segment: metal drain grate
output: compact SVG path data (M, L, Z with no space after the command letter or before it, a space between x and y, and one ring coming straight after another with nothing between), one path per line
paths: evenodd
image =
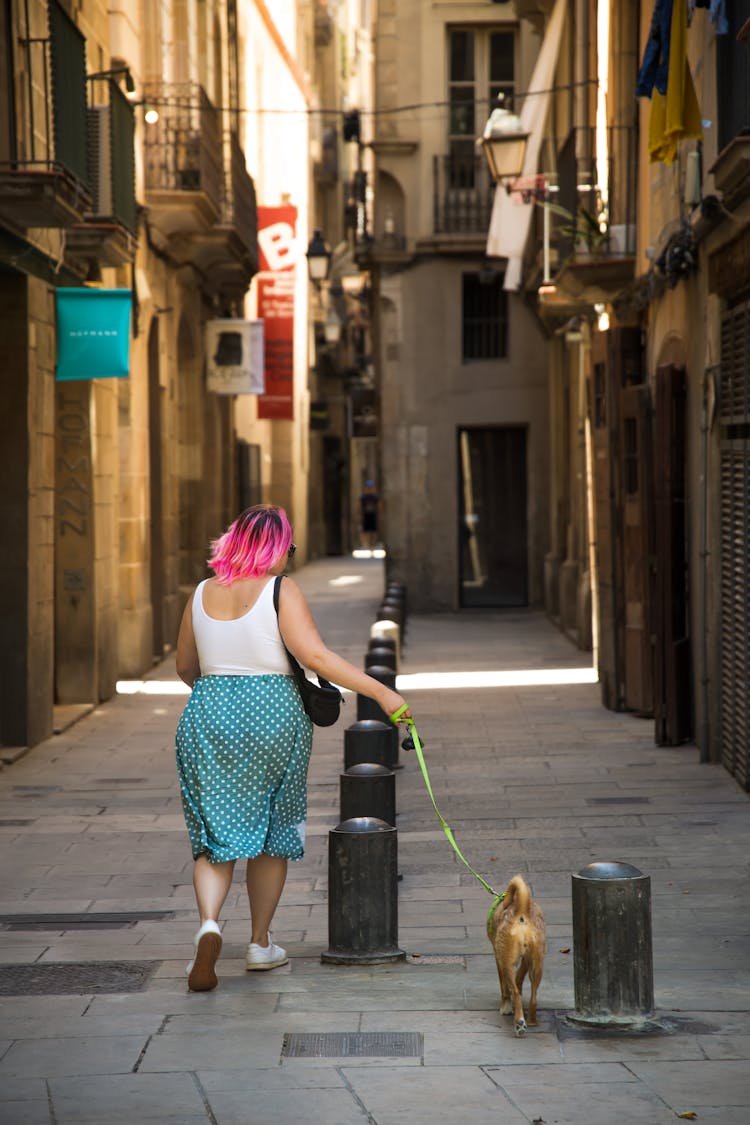
M140 962L56 963L25 965L0 965L0 996L126 993L143 991L162 962L158 961Z
M415 953L406 955L406 961L408 964L419 965L442 964L458 964L464 967L466 963L463 955L420 954L419 954Z
M624 805L647 804L651 804L651 799L647 797L629 796L620 796L618 797L594 797L586 799L586 804L591 805Z
M282 1050L282 1057L314 1058L363 1057L403 1058L414 1057L421 1058L423 1051L423 1037L421 1033L411 1032L331 1032L327 1033L289 1033L285 1035Z
M132 928L140 921L161 921L174 919L175 911L151 911L149 912L129 912L125 913L99 912L68 914L22 914L0 915L0 930L13 931L32 931L49 930L53 931L76 930L108 930Z

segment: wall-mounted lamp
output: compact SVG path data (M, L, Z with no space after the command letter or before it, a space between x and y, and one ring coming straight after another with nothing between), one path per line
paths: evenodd
M342 323L340 318L333 307L329 307L324 325L324 335L327 344L334 345L338 343L341 337L342 327Z
M485 126L482 136L476 143L483 149L492 178L498 183L509 183L518 178L523 170L524 160L529 133L525 131L518 115L504 108L502 104L493 110ZM501 103L504 95L499 95L498 99Z
M308 246L306 254L308 261L308 272L311 281L318 285L327 278L329 274L332 256L331 248L325 241L320 230L316 229Z
M146 102L142 103L144 111L144 120L147 125L155 125L159 120L159 113L155 106Z
M125 80L125 88L127 93L135 93L135 84L129 67L124 65L111 69L86 75L88 81L100 79L113 79L124 74Z

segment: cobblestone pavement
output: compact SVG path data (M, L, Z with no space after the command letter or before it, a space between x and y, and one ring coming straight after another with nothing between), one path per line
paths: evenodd
M534 670L548 682L533 686L460 686L406 687L423 738L436 797L466 856L496 886L522 871L547 917L548 947L538 1026L516 1039L510 1018L499 1016L497 975L484 927L490 898L455 857L439 828L413 755L402 753L397 779L400 945L411 957L404 963L367 967L324 966L319 955L327 946L327 834L337 823L344 728L357 718L351 696L338 726L317 731L311 772L308 853L291 871L274 932L290 953L290 965L262 975L243 971L248 912L240 868L225 911L219 988L214 993L188 995L184 974L195 928L190 859L174 771L173 732L184 699L169 660L154 670L143 691L114 699L0 772L1 889L0 978L0 999L0 1122L14 1125L103 1123L257 1125L303 1122L324 1125L543 1122L547 1125L667 1124L692 1113L697 1121L744 1125L750 1118L750 930L748 911L750 801L720 766L700 764L695 747L657 748L650 722L602 709L596 684L563 682L587 661L540 613L518 611L410 618L401 671L405 674ZM565 1019L574 1007L571 875L596 859L631 862L651 878L657 1028L650 1034L617 1035L577 1028ZM335 558L310 564L298 574L327 641L361 666L383 581L381 563ZM294 1056L295 1033L317 1033L317 1054ZM113 992L99 991L89 974L101 971L113 982ZM42 978L46 966L68 968L62 984ZM98 916L92 929L64 915Z

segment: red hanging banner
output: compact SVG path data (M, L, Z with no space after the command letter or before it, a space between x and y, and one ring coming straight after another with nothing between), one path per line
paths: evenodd
M258 316L264 323L265 355L265 393L258 397L258 419L294 420L294 302L297 252L296 231L297 208L293 206L258 207L258 240L260 252L260 270L257 280Z

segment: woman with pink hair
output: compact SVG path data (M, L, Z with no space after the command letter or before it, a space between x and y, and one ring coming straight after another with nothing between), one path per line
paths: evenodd
M246 957L247 970L269 970L288 962L286 951L273 942L269 929L285 883L288 861L301 859L304 852L308 769L313 729L290 670L285 645L303 666L341 686L374 699L387 715L405 705L400 695L359 670L324 645L303 594L290 577L280 584L278 617L273 602L275 578L282 574L295 550L289 521L282 508L260 505L245 510L213 544L209 566L216 576L199 583L185 608L177 642L177 673L193 689L177 727L176 749L183 809L195 862L193 880L200 920L193 959L188 966L188 987L193 991L209 991L218 984L215 968L222 944L219 916L231 885L236 859L246 859L251 931Z

